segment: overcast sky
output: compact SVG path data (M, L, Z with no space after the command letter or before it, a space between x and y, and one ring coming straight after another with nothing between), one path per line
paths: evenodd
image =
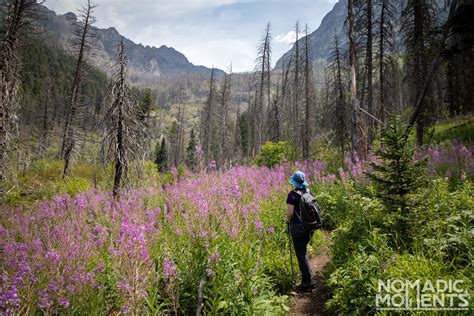
M209 67L213 66L226 70L232 61L234 72L253 70L258 42L262 35L267 22L271 21L273 40L273 64L289 49L294 37L293 26L298 19L303 26L307 23L310 32L317 28L325 14L332 9L337 0L171 0L97 0L93 2L99 6L94 10L98 27L103 28L114 27L122 34L136 43L158 47L162 45L170 46L183 53L192 63ZM76 13L85 0L47 0L44 5L60 14L71 11Z

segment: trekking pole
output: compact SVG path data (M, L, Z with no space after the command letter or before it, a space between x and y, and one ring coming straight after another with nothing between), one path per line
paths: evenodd
M292 243L290 229L290 224L291 223L287 222L287 230L289 241L289 251L290 259L291 271L292 281L293 283L294 275L293 263L292 256Z

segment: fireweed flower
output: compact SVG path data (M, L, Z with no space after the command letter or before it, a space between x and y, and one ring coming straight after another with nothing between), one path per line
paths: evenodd
M340 179L344 181L347 179L347 176L343 168L339 168L338 171Z
M216 251L212 253L208 260L208 264L211 265L212 265L221 260L220 252Z
M260 220L256 220L254 223L255 229L257 231L261 231L263 229L263 225L261 221Z
M68 299L66 298L59 298L58 300L58 304L62 306L63 308L68 309L70 305L70 303Z
M175 276L176 272L176 268L174 262L165 257L163 261L163 273L166 277L171 278Z

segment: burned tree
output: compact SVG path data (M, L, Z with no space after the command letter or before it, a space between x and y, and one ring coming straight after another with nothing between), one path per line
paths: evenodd
M219 150L220 148L218 163L219 168L228 161L231 157L230 146L230 142L228 138L228 132L230 123L229 116L229 108L231 97L232 66L231 64L229 74L224 74L224 80L222 85L222 89L220 111L220 126L219 124L220 132L220 143Z
M34 15L34 10L38 3L36 0L10 0L4 2L1 14L4 16L4 27L0 50L0 181L5 180L7 165L6 160L11 140L15 137L17 129L19 96L20 77L19 79L20 62L17 56L17 51L20 38L29 29L30 23Z
M203 147L204 157L204 161L207 166L211 159L211 138L213 131L212 129L213 125L214 110L215 96L215 88L214 67L211 70L211 75L209 85L209 95L207 101L203 110L201 114L201 124L200 133L201 143Z
M305 28L304 47L304 100L305 104L304 115L304 135L302 141L302 151L304 160L310 158L310 141L312 137L313 133L312 127L313 123L312 118L313 114L314 102L315 94L313 81L312 76L312 62L310 58L311 50L308 38L308 29L307 24Z
M394 68L396 67L394 59L394 49L395 43L394 29L396 22L396 8L391 0L382 0L380 4L380 15L377 22L378 28L378 44L376 50L376 61L378 65L379 81L379 105L377 115L384 124L387 119L387 112L392 110L394 101L390 96L390 88L394 88L393 79L391 79L394 75Z
M255 141L253 145L253 150L252 154L255 154L255 151L258 152L265 139L265 128L266 124L265 115L270 107L270 92L271 60L271 33L270 35L271 27L270 22L268 22L258 50L258 54L255 74L257 82L257 89L255 97L255 111L254 115L255 121Z
M115 198L118 194L121 186L123 177L127 172L127 168L131 160L136 157L141 148L139 147L140 141L143 137L145 126L139 121L140 110L138 106L132 98L132 95L126 80L127 70L127 65L125 61L125 54L123 40L120 43L119 53L115 67L117 69L113 79L114 80L108 97L107 106L104 118L104 122L106 130L106 136L104 141L107 146L107 151L108 155L114 162L114 177L113 194Z
M78 56L74 74L73 82L66 110L66 119L64 129L63 140L61 150L61 156L64 161L63 178L67 175L69 168L71 156L75 145L76 139L75 122L79 104L80 92L80 88L83 78L87 52L90 47L89 43L90 33L92 25L95 21L95 19L92 15L95 6L88 0L87 2L87 6L81 10L81 20L80 41L74 44L78 49Z
M347 86L346 79L346 69L344 66L342 54L337 35L336 33L335 36L334 49L328 64L327 71L328 89L327 94L328 106L331 112L329 116L331 117L330 121L333 122L331 126L335 133L336 144L340 149L342 155L346 154L345 153L348 134L347 132L349 127L348 124L346 98L346 90Z
M429 61L433 55L432 47L434 30L434 4L433 0L415 0L407 2L402 18L402 31L404 38L405 45L407 46L407 63L410 85L410 102L414 105L420 98L422 93L424 80L428 74L428 65ZM427 127L432 123L433 111L427 111L427 107L423 103L425 102L433 109L435 101L432 97L432 89L427 89L425 94L422 99L422 105L421 105L416 127L417 143L421 145L423 143L424 133Z
M361 141L361 137L359 137L359 130L360 128L358 120L358 113L360 105L359 100L357 96L357 82L356 80L357 76L356 71L357 65L356 46L354 28L354 13L353 9L355 0L349 0L348 5L348 12L347 21L348 27L349 49L349 63L351 75L351 158L354 163L357 157L360 153L360 149L359 142Z

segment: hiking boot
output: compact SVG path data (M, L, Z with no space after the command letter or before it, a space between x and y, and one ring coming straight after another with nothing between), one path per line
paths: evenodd
M314 287L312 284L300 284L296 286L296 290L300 291L301 292L312 292L312 291Z

